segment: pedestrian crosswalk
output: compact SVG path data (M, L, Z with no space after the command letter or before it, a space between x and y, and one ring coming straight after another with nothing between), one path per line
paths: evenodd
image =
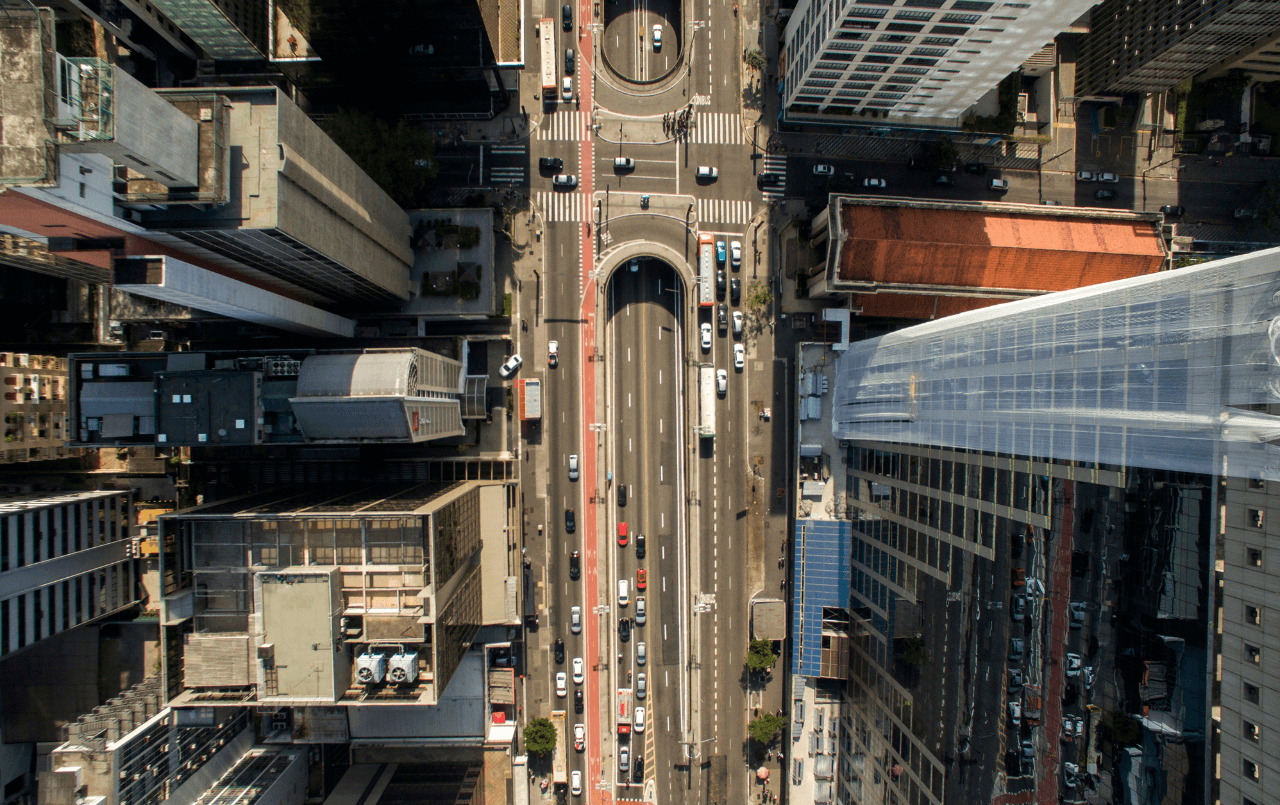
M536 200L546 222L580 222L586 220L584 213L585 196L577 192L538 191L536 195Z
M697 199L698 222L702 224L712 223L733 224L740 224L744 225L750 222L752 214L750 202L737 200Z
M720 113L696 113L693 126L689 133L689 138L692 143L703 144L719 144L734 145L743 143L744 139L740 114Z
M545 119L544 125L534 130L535 138L539 140L550 141L578 141L582 139L583 121L582 113L578 111L562 111L551 114Z
M764 196L770 199L784 198L786 191L785 181L787 165L787 158L783 155L768 154L764 157L762 173L772 174L781 177L782 181L763 185L761 189Z

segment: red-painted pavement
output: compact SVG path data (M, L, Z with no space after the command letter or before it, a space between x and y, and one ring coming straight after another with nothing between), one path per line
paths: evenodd
M1036 780L1036 805L1056 805L1059 799L1059 749L1062 726L1062 696L1064 685L1064 665L1069 629L1069 607L1071 591L1070 573L1073 547L1074 481L1062 480L1060 495L1054 494L1063 501L1054 505L1053 532L1055 549L1046 567L1047 595L1052 604L1052 617L1042 655L1047 669L1044 682L1043 723L1046 751L1042 759L1043 772ZM1073 752L1078 745L1073 742L1066 744Z

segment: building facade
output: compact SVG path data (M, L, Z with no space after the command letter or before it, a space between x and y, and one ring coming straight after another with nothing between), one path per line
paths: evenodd
M801 0L786 26L781 74L783 102L789 117L840 120L872 112L902 124L957 128L968 110L1027 59L1040 51L1093 4L1088 0L1030 0L1024 3L1004 3L981 0L860 0L838 3L833 0Z
M1130 92L1162 92L1242 51L1275 38L1280 28L1280 8L1267 0L1229 0L1212 3L1185 3L1174 0L1148 0L1139 3L1128 0L1106 0L1091 12L1091 32L1082 42L1076 77L1077 96Z
M11 463L65 458L77 452L65 446L68 439L67 420L68 416L67 359L58 357L6 352L0 354L0 379L4 387L0 410L3 415L5 443L2 462Z

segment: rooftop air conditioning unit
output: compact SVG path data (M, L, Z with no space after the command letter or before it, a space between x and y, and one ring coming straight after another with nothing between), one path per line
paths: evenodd
M386 675L387 665L387 659L386 655L368 652L357 657L357 679L364 684L377 684L383 682Z
M419 675L418 664L418 655L415 651L405 653L397 653L390 658L390 665L389 678L392 683L401 684L415 684L418 680Z

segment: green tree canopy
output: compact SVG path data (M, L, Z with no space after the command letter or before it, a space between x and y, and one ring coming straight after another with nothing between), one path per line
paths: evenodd
M524 738L525 748L528 753L538 755L544 755L552 752L556 746L557 738L557 731L555 726L548 718L537 718L530 721L524 729Z
M323 123L322 128L344 152L403 208L414 208L422 205L424 192L429 189L438 173L438 161L434 158L435 140L428 132L410 127L402 121L393 126L381 119L360 111L343 109Z
M751 737L762 744L767 745L773 742L779 733L787 723L785 718L767 713L751 721L748 727Z
M772 667L776 660L776 656L773 652L771 642L766 640L751 640L745 660L748 671L759 672Z
M767 284L757 281L753 281L749 287L747 293L746 301L749 308L752 312L761 312L772 304L772 296Z

